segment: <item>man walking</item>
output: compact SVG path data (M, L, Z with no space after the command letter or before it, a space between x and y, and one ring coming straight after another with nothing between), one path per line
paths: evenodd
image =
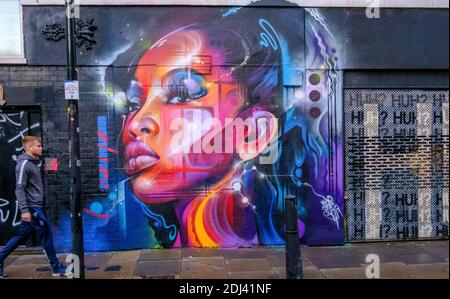
M40 138L35 136L27 136L23 138L22 142L25 153L18 158L15 170L16 174L16 187L15 194L18 202L22 220L19 225L19 231L4 247L0 252L0 279L5 278L4 267L4 262L8 255L16 249L30 234L35 229L39 231L45 252L52 268L53 276L68 276L66 267L61 264L57 257L53 242L53 237L50 225L46 216L43 210L44 202L44 191L39 158L42 154L42 142Z

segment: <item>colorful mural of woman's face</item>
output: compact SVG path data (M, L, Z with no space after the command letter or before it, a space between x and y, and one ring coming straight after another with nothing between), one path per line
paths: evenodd
M128 111L121 130L123 145L124 170L128 177L122 182L129 181L132 194L123 196L133 199L144 212L158 246L224 247L283 244L283 224L279 218L284 206L283 196L288 193L305 196L305 186L312 186L314 192L324 190L321 180L313 181L326 173L327 146L322 133L321 118L325 113L314 115L301 112L309 105L301 95L303 90L300 75L291 68L302 56L301 49L290 47L287 39L268 20L260 18L253 22L258 26L247 31L231 20L219 28L208 23L198 23L178 29L164 36L146 48L137 47L124 56L127 62L132 58L124 78ZM334 203L323 200L316 204L323 210L325 203L336 212ZM306 224L299 220L299 234L304 235ZM271 154L273 147L276 153L268 164L262 161ZM304 204L300 201L302 215L306 215ZM339 230L338 215L332 219ZM302 39L302 33L290 40Z
M128 96L132 109L127 118L123 136L125 148L125 172L134 177L132 184L135 195L145 203L161 203L173 200L188 192L192 193L195 186L208 180L214 182L214 177L221 177L233 167L234 152L206 153L203 147L200 151L194 151L195 144L200 145L206 135L220 135L224 132L212 126L205 126L205 119L219 120L223 126L227 119L235 119L245 105L240 85L232 75L233 69L226 66L224 54L220 48L209 45L206 35L198 30L182 30L164 37L152 46L140 59L135 75L136 80L130 86ZM184 137L181 146L176 142L177 134ZM223 143L235 141L221 137Z
M241 247L284 244L284 200L286 195L297 196L299 235L309 244L339 243L343 234L341 166L342 156L341 119L341 76L337 66L341 49L333 35L331 23L316 9L212 8L174 10L169 8L136 9L135 19L119 26L121 39L111 39L108 50L98 57L101 64L112 66L100 69L99 91L110 100L97 119L99 159L99 195L89 199L89 205L85 208L88 234L98 236L93 250L106 249L180 247Z

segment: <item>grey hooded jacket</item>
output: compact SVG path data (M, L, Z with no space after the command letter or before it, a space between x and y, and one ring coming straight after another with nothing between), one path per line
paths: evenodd
M16 186L15 193L21 213L30 213L29 208L37 207L42 209L44 202L44 190L42 177L40 168L42 164L38 158L33 158L25 153L18 157L15 169L16 177Z

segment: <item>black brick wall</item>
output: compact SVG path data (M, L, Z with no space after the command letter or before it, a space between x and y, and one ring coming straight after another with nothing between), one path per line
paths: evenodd
M70 249L70 233L67 226L70 220L68 216L70 210L68 166L68 131L67 104L64 98L64 81L66 77L66 66L0 66L0 82L4 84L7 106L39 105L41 112L43 139L45 149L44 157L58 158L59 169L54 172L45 172L44 176L45 186L47 211L53 224L56 238L56 245L58 249ZM79 69L80 93L79 109L80 113L80 133L82 176L82 195L84 206L91 197L100 195L98 179L97 115L108 115L108 101L101 91L101 83L102 73L106 73L107 78L113 72L104 67L95 67L83 67ZM90 242L89 238L95 238L95 236L87 236L86 243ZM109 85L108 78L105 86ZM113 233L110 238L114 238Z

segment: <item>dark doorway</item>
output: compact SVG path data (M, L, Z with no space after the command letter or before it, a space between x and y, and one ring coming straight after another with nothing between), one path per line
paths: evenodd
M14 195L15 187L15 167L17 157L22 154L23 150L21 142L23 136L29 135L42 136L41 119L40 106L11 106L0 108L0 245L4 245L16 230L20 220L20 212ZM25 246L36 246L39 241L36 235L32 235L29 239L25 241Z

